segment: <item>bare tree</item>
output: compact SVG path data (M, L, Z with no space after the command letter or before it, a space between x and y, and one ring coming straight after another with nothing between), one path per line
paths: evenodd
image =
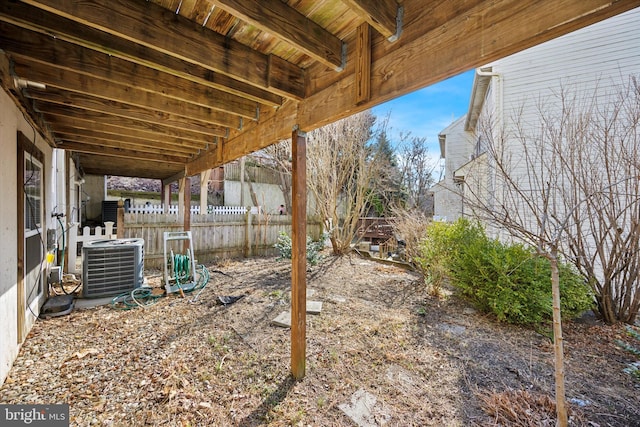
M636 80L632 78L627 86L618 89L618 95L598 93L592 95L563 89L552 102L539 100L534 118L528 121L524 106L510 119L515 132L507 134L487 115L480 120L477 133L486 150L465 172L464 197L474 214L482 219L499 234L505 232L513 238L534 245L539 254L550 260L553 307L553 323L556 375L556 396L558 425L567 426L565 396L558 260L562 255L573 263L594 289L600 312L606 321L634 321L640 304L640 289L637 282L640 253L637 246L640 239L639 163L640 157L640 91Z
M264 162L264 166L273 170L278 174L279 180L278 184L283 196L285 202L286 212L292 212L291 195L291 159L291 139L281 141L277 144L273 144L262 150L270 161Z
M406 208L411 209L417 209L423 212L433 214L428 210L432 207L429 201L429 189L434 183L433 173L437 166L437 162L429 156L429 152L426 143L426 138L413 136L409 133L401 133L398 148L398 165L400 172L400 181L407 194Z
M369 111L365 111L312 131L308 135L307 161L308 173L308 186L313 197L316 211L323 220L325 228L328 232L334 254L339 255L349 252L357 231L358 223L366 208L373 182L378 173L375 158L371 159L368 147L375 118Z

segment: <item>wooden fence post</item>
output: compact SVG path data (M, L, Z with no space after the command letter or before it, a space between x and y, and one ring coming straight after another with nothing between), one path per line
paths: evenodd
M252 220L251 207L247 207L247 210L245 216L245 232L244 255L246 257L252 257Z
M124 200L118 200L117 214L117 218L116 233L118 239L120 239L124 238L125 218Z

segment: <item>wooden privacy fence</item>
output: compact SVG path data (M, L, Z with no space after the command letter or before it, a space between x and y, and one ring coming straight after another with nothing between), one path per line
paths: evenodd
M221 258L242 257L272 255L276 253L274 246L281 231L291 235L291 215L243 214L217 214L197 215L191 216L191 230L195 257L199 263L209 262ZM183 231L183 221L178 215L164 214L140 214L124 213L125 220L123 238L144 238L144 248L145 268L163 268L164 232ZM323 233L321 220L309 217L307 224L307 233L315 240L319 239Z
M141 204L137 205L131 205L127 210L128 213L137 214L161 214L166 213L172 215L177 215L179 211L178 205L169 205L166 212L164 212L164 206L160 204ZM220 214L224 215L243 214L247 213L247 207L239 206L218 206L208 205L206 214ZM193 215L197 215L201 214L199 205L194 205L190 207L190 213ZM260 212L260 207L251 207L251 213L255 214Z

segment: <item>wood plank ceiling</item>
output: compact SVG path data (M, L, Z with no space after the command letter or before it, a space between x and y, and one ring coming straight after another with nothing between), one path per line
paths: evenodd
M516 0L369 0L5 0L0 2L0 78L4 87L52 145L73 152L84 172L165 179L198 173L289 137L294 126L310 130L458 73L640 5L640 0L539 0L533 3Z

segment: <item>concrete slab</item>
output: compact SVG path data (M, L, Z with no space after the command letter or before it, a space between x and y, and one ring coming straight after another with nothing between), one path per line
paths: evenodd
M310 314L320 314L322 309L322 305L323 303L319 301L307 301L306 304L306 312Z
M271 323L276 326L287 328L291 328L291 315L290 311L286 311L281 313L274 319L273 319Z
M77 298L75 301L75 309L81 309L92 308L103 305L107 305L111 303L113 297L104 297L100 298Z
M288 328L291 327L291 311L286 311L279 314L276 318L271 321L271 323L277 326ZM310 314L320 314L322 307L322 302L316 301L307 301L306 306L306 312Z
M384 425L390 421L391 417L384 409L382 404L377 402L377 398L373 394L369 393L363 389L360 389L351 396L351 402L338 405L339 409L343 411L358 427L376 427Z
M329 300L335 303L344 303L347 301L346 297L339 295L330 295L329 298Z

